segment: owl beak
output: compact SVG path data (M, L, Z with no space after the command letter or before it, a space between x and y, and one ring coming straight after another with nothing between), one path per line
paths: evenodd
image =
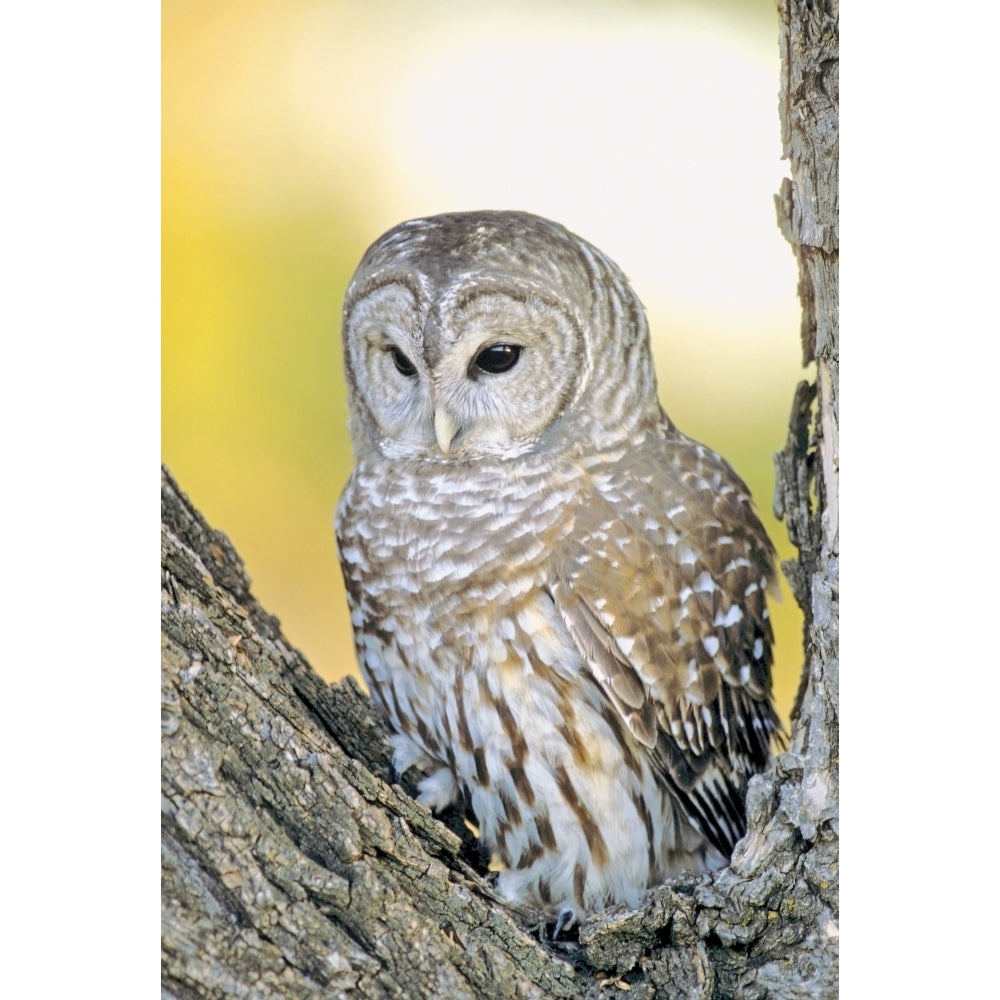
M451 415L444 409L440 407L435 410L434 417L434 429L437 442L442 453L447 454L456 435L458 427Z

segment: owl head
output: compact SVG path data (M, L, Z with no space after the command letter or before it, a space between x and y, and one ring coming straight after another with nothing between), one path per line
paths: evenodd
M531 452L577 453L613 447L657 422L661 417L643 307L616 265L597 250L556 223L523 212L484 211L441 215L404 222L380 237L365 253L345 296L343 328L352 438L359 454L376 447L386 458L465 462L484 456L511 458Z

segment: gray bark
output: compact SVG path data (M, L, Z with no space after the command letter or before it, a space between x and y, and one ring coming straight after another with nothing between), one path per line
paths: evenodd
M180 998L412 997L416 998L605 997L618 985L634 997L741 998L834 997L837 983L838 857L838 447L837 4L781 0L782 132L792 174L777 198L779 222L799 261L804 362L817 364L815 383L801 383L793 402L788 445L778 457L776 506L801 554L785 568L806 614L806 660L789 748L749 790L748 833L727 870L679 879L648 894L638 910L612 910L584 921L577 941L555 946L539 940L537 915L504 905L478 872L474 846L455 816L442 824L392 781L383 725L354 681L327 686L281 635L279 624L254 601L239 557L224 535L210 528L164 470L162 488L162 979L164 996Z

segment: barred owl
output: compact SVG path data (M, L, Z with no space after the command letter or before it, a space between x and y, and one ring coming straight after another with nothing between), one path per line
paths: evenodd
M337 509L336 532L360 664L371 695L390 723L396 770L419 769L419 799L437 810L454 802L473 812L482 844L495 858L501 895L542 909L562 926L613 903L635 904L644 890L681 871L723 867L744 832L747 780L767 765L779 726L770 695L771 632L765 594L774 585L773 551L743 482L719 455L679 432L659 405L644 309L619 268L595 248L553 222L518 212L472 212L412 220L390 230L367 250L346 292L343 333L355 468Z

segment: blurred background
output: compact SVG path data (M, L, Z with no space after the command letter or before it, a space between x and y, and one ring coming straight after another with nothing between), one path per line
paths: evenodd
M794 385L803 377L793 255L777 229L772 198L787 170L780 160L778 24L772 0L458 2L454 0L162 0L162 459L213 526L227 533L245 560L258 600L281 619L286 636L328 681L357 671L332 529L333 510L351 467L339 338L343 291L365 248L386 229L407 218L458 210L515 207L555 219L604 251L625 271L649 311L662 403L681 429L721 452L747 481L782 560L793 555L785 528L772 517L773 453L783 447ZM772 611L777 635L776 696L787 720L802 664L801 615L784 583L784 600Z

